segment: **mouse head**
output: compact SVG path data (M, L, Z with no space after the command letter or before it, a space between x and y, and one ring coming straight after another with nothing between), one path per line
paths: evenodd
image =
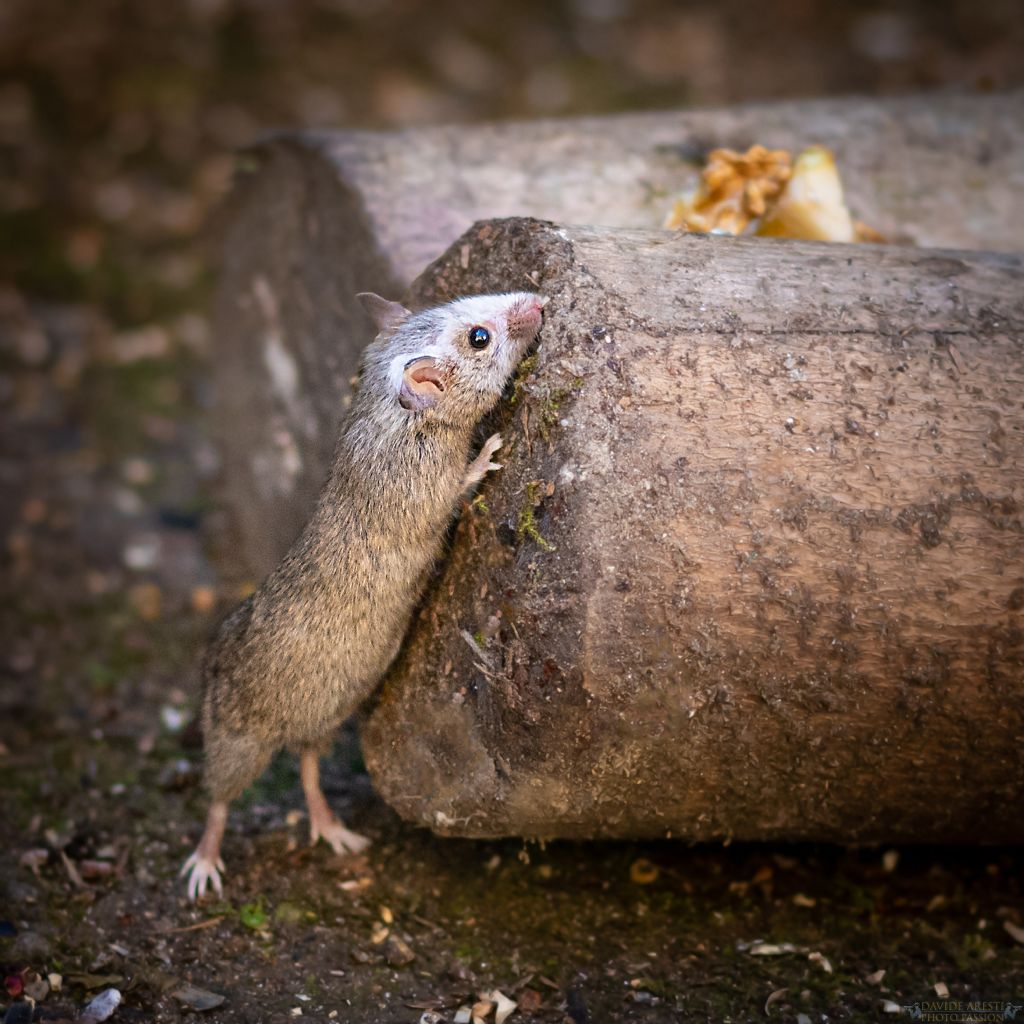
M365 292L358 297L377 325L379 335L367 353L365 368L382 384L398 406L412 417L431 418L454 424L473 424L496 404L516 366L539 332L544 301L537 294L525 292L467 297L414 315L402 306Z

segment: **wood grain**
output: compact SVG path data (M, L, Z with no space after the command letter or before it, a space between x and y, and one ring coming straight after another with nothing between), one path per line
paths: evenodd
M364 734L367 760L381 793L406 817L448 834L857 840L1007 841L1024 839L1024 629L1024 275L1020 256L891 247L826 245L569 227L515 220L478 225L418 281L418 299L488 290L526 274L551 298L536 363L504 410L505 466L459 525L450 559Z

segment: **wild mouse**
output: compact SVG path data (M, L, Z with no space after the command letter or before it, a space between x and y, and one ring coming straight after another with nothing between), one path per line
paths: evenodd
M202 839L183 867L191 900L204 894L208 885L222 893L220 849L230 802L261 774L276 750L286 746L299 752L301 779L310 816L311 840L325 839L337 853L362 850L370 841L346 828L330 809L319 783L319 758L329 748L332 731L369 695L394 658L461 495L499 466L490 460L502 442L493 434L470 462L471 435L480 419L496 404L513 371L540 329L543 300L533 293L474 296L415 314L370 292L358 296L380 331L363 355L359 388L343 423L328 477L309 523L276 570L225 621L204 658L202 720L206 758L205 780L212 798Z

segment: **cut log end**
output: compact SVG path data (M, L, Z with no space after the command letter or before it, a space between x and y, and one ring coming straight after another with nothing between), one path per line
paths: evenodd
M1024 760L1017 739L1024 727L1024 626L1015 596L1024 581L1024 459L1022 267L1020 257L567 228L524 220L477 225L416 282L416 299L494 290L525 274L551 299L537 359L525 366L494 423L506 439L505 468L459 525L452 553L363 734L367 760L378 788L403 815L445 834L854 840L1021 839Z

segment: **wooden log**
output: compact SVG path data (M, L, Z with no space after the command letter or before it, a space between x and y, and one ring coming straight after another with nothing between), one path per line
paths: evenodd
M538 351L493 423L505 435L504 464L460 521L449 558L364 731L364 750L376 787L403 816L445 834L472 836L725 838L848 841L1022 841L1024 826L1024 267L1021 255L786 242L574 227L516 220L476 225L424 274L413 291L420 304L530 279L551 298Z
M755 142L795 149L816 141L835 150L853 213L890 237L925 245L1010 250L1024 248L1024 206L1017 195L1024 152L1024 102L1020 93L1003 96L949 96L769 104L728 110L679 112L489 126L439 128L394 133L282 134L247 155L226 222L223 269L215 314L217 431L224 456L225 496L241 532L238 554L257 576L273 566L303 525L325 472L349 381L370 329L352 295L367 289L398 298L420 270L477 218L528 214L568 222L655 229L663 222L674 195L695 185L704 153L718 144L742 149Z

